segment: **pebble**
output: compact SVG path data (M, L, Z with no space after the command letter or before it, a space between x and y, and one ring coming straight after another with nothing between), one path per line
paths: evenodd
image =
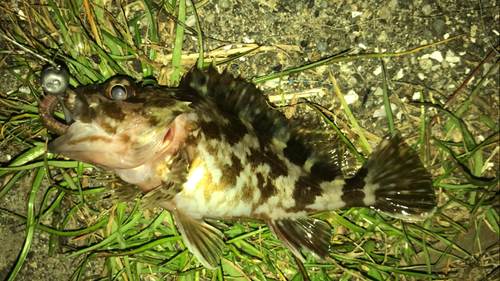
M316 47L319 52L325 52L327 49L328 48L328 44L326 42L322 41L322 42L317 43Z
M443 60L443 58L441 52L437 51L433 52L430 56L430 58L431 58L439 62L442 62Z
M424 70L429 70L432 66L433 65L431 60L429 59L421 59L419 62L420 67Z

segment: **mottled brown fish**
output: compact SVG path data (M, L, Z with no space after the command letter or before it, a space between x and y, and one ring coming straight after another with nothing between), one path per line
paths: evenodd
M219 74L213 66L207 72L194 68L184 77L178 88L158 87L140 87L125 77L115 77L102 84L82 87L70 91L64 100L73 121L68 127L51 117L57 100L48 94L40 109L42 121L48 128L63 135L48 144L50 151L112 171L123 180L139 187L149 203L153 202L173 213L186 245L205 267L212 269L218 267L224 245L223 234L204 220L205 218L220 219L252 218L264 221L273 232L296 257L303 259L300 248L324 260L329 256L329 246L332 239L332 232L329 223L307 216L316 213L355 206L368 207L399 218L421 220L430 216L435 208L435 196L431 178L419 159L397 134L384 139L354 177L345 179L325 140L317 139L318 135L306 135L302 126L269 107L266 98L254 85L227 73Z

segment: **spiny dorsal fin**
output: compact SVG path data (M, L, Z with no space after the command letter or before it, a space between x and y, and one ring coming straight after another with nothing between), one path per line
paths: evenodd
M214 102L223 108L237 115L243 120L251 124L259 133L263 133L282 141L289 140L290 125L288 121L280 112L270 109L267 102L267 98L251 83L240 77L235 77L226 70L221 75L217 70L213 64L205 72L195 67L183 77L178 88L181 90L194 91L198 94Z
M189 93L193 92L210 100L226 110L233 113L253 127L259 134L267 136L283 143L285 156L297 165L302 166L308 161L311 166L317 163L322 164L314 166L320 170L327 172L332 179L341 174L338 164L339 160L336 155L331 154L333 145L329 144L327 139L318 139L319 134L308 134L304 132L306 128L293 120L289 120L280 112L269 107L267 97L251 83L240 77L235 77L226 70L222 74L218 72L213 64L205 72L195 67L182 78L178 90Z

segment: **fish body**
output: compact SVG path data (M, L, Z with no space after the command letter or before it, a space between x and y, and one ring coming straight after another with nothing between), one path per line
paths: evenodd
M93 164L113 172L124 181L137 186L145 194L143 200L149 205L158 205L173 213L184 240L190 251L207 267L212 269L218 266L224 245L222 233L203 219L227 219L250 218L264 221L275 235L301 260L301 248L321 259L327 259L332 236L330 224L307 216L315 213L355 206L371 208L404 219L426 219L435 210L435 196L430 176L418 158L397 134L384 139L354 177L343 179L338 157L331 153L333 145L314 134L307 134L301 125L269 107L265 96L252 84L211 67L207 72L194 68L185 76L177 88L159 87L141 87L122 77L113 78L105 83L78 88L67 95L66 102L73 120L64 134L49 144L49 150L77 160Z

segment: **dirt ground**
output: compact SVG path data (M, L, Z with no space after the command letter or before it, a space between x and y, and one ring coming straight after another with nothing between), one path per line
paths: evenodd
M266 51L251 55L231 66L235 73L241 72L247 77L256 77L307 64L349 50L353 53L397 53L456 36L460 37L443 44L408 55L383 59L387 74L388 88L400 98L394 100L396 106L398 100L404 103L416 99L416 92L421 91L427 101L435 100L445 102L485 58L494 50L492 57L481 69L478 77L482 77L499 58L500 26L500 10L498 1L492 0L471 1L459 0L368 1L288 0L211 0L198 11L204 35L210 39L205 41L205 50L211 50L232 43L254 43L268 47ZM388 131L386 118L378 116L382 106L381 59L369 59L323 66L287 77L294 82L284 84L281 90L285 95L303 93L308 99L336 112L341 112L339 102L331 85L329 70L334 75L341 90L352 101L350 107L362 127L374 134L369 140L375 145ZM60 256L48 257L48 234L37 230L29 255L16 280L53 280L68 280L77 264ZM478 141L487 138L489 130L480 121L480 114L499 117L499 80L498 72L490 78L473 103L474 108L463 117ZM22 223L0 213L0 280L6 278L19 255L24 241L25 227ZM0 199L0 207L26 216L26 201L29 195L32 177L28 176ZM0 91L5 94L28 90L6 71L0 68ZM0 165L6 165L21 152L16 146L0 139ZM479 80L475 76L448 107L455 110L467 97ZM397 127L402 129L407 136L415 136L418 132L408 122L403 111L396 114ZM480 239L483 250L498 246L499 237L492 232L485 231ZM186 53L197 53L196 37L185 36ZM474 265L463 261L463 268L468 271L463 280L475 279ZM22 6L20 1L5 2L3 9L17 10ZM160 41L167 47L162 53L167 54L172 46L172 38L167 36ZM266 94L277 95L277 90L270 82L263 86ZM491 177L498 173L498 160L493 159L491 170ZM458 241L465 247L475 237L465 236ZM168 30L172 24L166 21L159 24L160 29ZM188 16L187 25L194 26L194 16ZM474 255L481 250L466 248ZM442 137L439 130L435 130L436 137Z

